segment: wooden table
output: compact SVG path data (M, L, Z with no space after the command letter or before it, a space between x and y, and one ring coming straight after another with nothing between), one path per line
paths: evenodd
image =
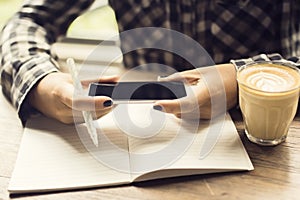
M291 126L287 141L275 147L261 147L249 142L243 133L243 128L242 119L239 111L235 109L230 112L236 125L237 129L255 167L255 171L213 174L209 175L199 175L158 180L124 186L61 192L35 195L19 196L9 196L7 188L14 166L22 135L23 128L14 109L6 100L1 93L0 96L0 200L12 198L21 199L85 199L152 199L234 199L300 199L300 114L298 113Z

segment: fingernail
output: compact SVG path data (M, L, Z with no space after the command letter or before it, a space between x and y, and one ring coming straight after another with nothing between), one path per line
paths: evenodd
M163 110L162 106L158 105L156 105L154 106L153 107L154 110L162 111Z
M161 81L160 80L167 77L167 75L162 75L157 77L157 81Z
M112 105L112 101L110 100L108 100L104 102L103 105L104 107L108 107Z

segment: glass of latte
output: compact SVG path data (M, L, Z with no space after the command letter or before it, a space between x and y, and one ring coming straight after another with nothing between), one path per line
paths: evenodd
M277 62L261 62L253 64L249 64L241 67L237 73L237 78L239 90L239 103L242 113L245 125L245 132L249 140L260 145L270 146L279 144L285 140L287 136L290 124L295 116L297 109L299 96L300 78L300 73L299 69L288 64Z

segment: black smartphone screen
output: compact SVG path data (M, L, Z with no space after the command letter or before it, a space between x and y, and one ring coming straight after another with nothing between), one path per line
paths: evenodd
M176 99L184 97L187 95L186 92L185 87L183 82L171 81L173 82L160 82L156 81L154 82L128 82L106 83L91 83L89 90L89 96L108 96L115 100L155 100L172 99Z

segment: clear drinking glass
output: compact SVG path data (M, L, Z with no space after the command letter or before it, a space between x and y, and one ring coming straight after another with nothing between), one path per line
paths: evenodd
M245 132L249 140L260 145L270 146L279 144L285 140L287 136L290 124L295 116L297 109L299 95L300 77L300 73L299 69L286 63L274 62L259 62L242 66L237 73L237 78L239 89L239 102L245 125Z

